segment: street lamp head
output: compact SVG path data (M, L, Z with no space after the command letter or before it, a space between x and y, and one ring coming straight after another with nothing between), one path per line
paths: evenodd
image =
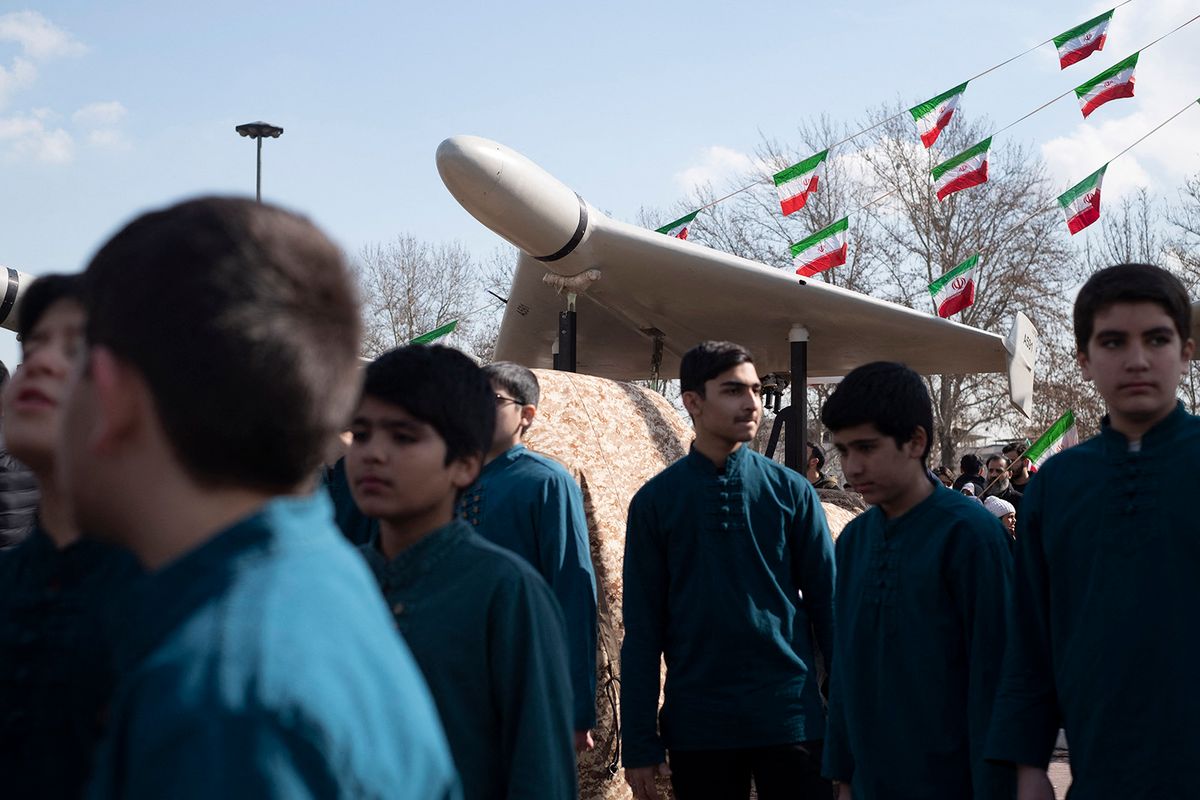
M283 132L283 128L261 121L237 125L235 129L241 136L257 139L268 138L278 138Z

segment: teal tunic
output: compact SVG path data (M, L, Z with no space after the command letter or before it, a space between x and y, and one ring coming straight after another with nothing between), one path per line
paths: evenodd
M399 629L411 648L434 696L463 783L465 800L569 800L576 796L576 770L571 717L571 695L560 611L545 582L521 558L480 538L458 519L417 542L389 562L378 549L378 539L360 550L376 575Z
M319 492L308 498L278 498L143 580L130 597L134 602L117 652L123 676L116 693L89 794L94 799L287 798L376 797L440 800L460 797L456 775L432 699L407 648L397 635L366 567L335 531L327 498Z
M742 446L729 456L722 471L695 449L650 480L633 498L629 511L625 551L621 698L624 766L641 767L663 762L664 751L753 748L822 739L826 726L814 668L813 629L823 654L832 654L834 564L832 539L815 491L804 477ZM660 725L656 725L660 680L660 656L665 654L667 673Z
M459 498L459 514L485 539L515 553L531 564L549 585L562 610L566 625L566 636L573 694L574 730L592 729L596 721L597 594L582 492L565 467L518 444L484 466L478 480Z
M849 523L837 541L836 645L824 763L826 777L851 783L855 800L964 800L1014 796L1013 770L983 761L983 751L1004 649L1005 605L1011 578L1011 554L1001 524L977 502L936 483L932 494L908 512L890 520L875 506Z
M39 524L16 546L0 552L0 784L4 798L37 798L41 800L79 797L86 784L116 678L112 655L113 624L122 622L111 618L118 599L142 574L131 554L88 539L78 540L60 549Z
M1014 590L1007 656L988 748L988 757L1043 768L1049 763L1059 726L1066 729L1073 778L1071 798L1126 800L1196 797L1200 783L1200 693L1196 689L1200 647L1196 636L1200 606L1200 532L1195 501L1200 494L1200 420L1180 407L1143 436L1138 449L1105 422L1100 435L1051 457L1028 484L1018 519Z

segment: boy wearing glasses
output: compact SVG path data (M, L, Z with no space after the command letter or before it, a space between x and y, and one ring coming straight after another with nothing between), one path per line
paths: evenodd
M573 700L575 742L576 750L592 749L591 729L595 723L597 608L595 576L591 560L582 492L567 470L556 461L528 450L521 441L535 418L541 392L535 373L513 362L498 362L483 368L494 395L496 420L492 442L479 478L460 498L458 512L484 538L519 555L533 566L549 584L562 610L565 621Z

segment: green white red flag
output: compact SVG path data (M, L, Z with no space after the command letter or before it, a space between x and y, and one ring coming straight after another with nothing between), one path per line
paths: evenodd
M797 275L808 277L843 264L847 261L848 243L848 217L845 217L791 246L791 252Z
M1139 53L1133 55L1107 69L1074 90L1080 103L1083 116L1087 117L1099 107L1112 100L1134 96L1135 70Z
M939 317L946 318L971 306L975 299L977 269L980 255L976 254L965 261L927 286Z
M988 152L993 138L989 137L976 145L933 168L931 172L939 202L954 193L986 182L988 174Z
M1058 53L1061 69L1083 60L1095 52L1102 50L1105 44L1107 31L1115 8L1083 23L1055 37L1053 41Z
M1092 224L1099 218L1101 187L1107 164L1059 196L1058 201L1064 212L1071 236Z
M782 213L786 216L802 209L806 204L809 194L818 190L820 181L824 178L826 159L828 155L827 149L773 175L773 179L781 205Z
M1039 468L1052 456L1078 443L1078 434L1073 411L1068 410L1040 437L1027 449L1023 455L1030 460L1034 468Z
M410 340L410 344L429 344L453 332L457 326L458 320L453 320L448 323L420 335Z
M959 104L968 83L964 83L910 109L910 113L913 117L922 143L927 148L932 146L940 134L948 125Z
M656 232L684 240L688 239L689 231L700 210L697 210L668 224L656 229Z

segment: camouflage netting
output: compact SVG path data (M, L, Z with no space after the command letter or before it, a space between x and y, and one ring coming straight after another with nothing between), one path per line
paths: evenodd
M601 634L598 651L598 673L596 749L580 757L580 797L586 800L627 800L632 797L619 770L618 708L619 645L624 632L621 613L623 551L626 514L631 497L650 478L686 453L692 437L690 426L662 396L631 384L564 372L535 370L542 388L538 417L527 437L528 447L563 462L579 482L583 490L591 540L591 553L600 592ZM835 536L854 515L851 510L825 500L825 510Z

